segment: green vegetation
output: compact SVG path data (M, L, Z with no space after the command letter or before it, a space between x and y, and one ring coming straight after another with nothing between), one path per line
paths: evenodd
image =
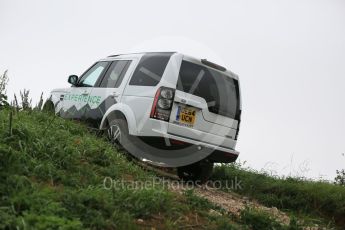
M208 204L199 202L187 195L180 195L170 192L159 183L145 188L136 188L128 186L136 182L148 182L158 179L152 174L143 170L138 166L129 162L104 139L94 135L84 126L75 122L64 120L53 115L33 110L14 112L13 121L9 122L10 110L0 110L0 117L0 229L134 229L154 226L159 229L171 229L180 226L204 226L210 230L224 225L231 226L235 225L228 217L213 217L208 214ZM112 181L125 181L127 186L113 186Z
M237 193L242 194L255 199L260 202L268 206L274 206L298 216L308 216L315 217L326 225L335 221L339 225L344 224L345 208L345 187L325 182L317 181L312 181L296 178L276 178L264 173L259 173L253 170L243 168L237 164L222 165L215 168L213 178L221 181L225 190L225 185L236 178L241 182L242 188L235 191Z
M288 230L296 230L301 229L295 218L292 218L289 226L283 226L266 213L259 210L250 208L246 208L241 212L241 216L240 219L242 223L248 225L251 229L256 230L273 230L277 229Z
M6 88L6 87L8 83L9 79L7 75L7 70L1 75L0 76L0 110L3 107L7 107L9 105L7 101Z
M236 217L206 200L197 196L190 189L181 195L171 192L151 173L130 162L103 138L95 135L82 124L62 119L46 112L40 112L43 102L43 95L33 110L28 89L20 93L21 104L18 103L16 95L11 107L7 101L5 90L8 79L5 72L0 79L0 229L149 229L153 226L157 229L174 229L178 228L195 229L248 229L259 230L267 229L286 230L301 229L301 225L318 224L329 227L335 220L339 225L344 224L345 202L344 171L339 171L334 185L329 183L310 181L294 178L277 178L248 169L241 168L238 164L224 165L215 168L213 179L220 180L225 184L236 178L241 181L242 188L235 192L251 197L268 206L275 206L288 212L291 218L290 226L283 226L265 212L251 208L246 208Z
M190 229L203 227L207 229L266 229L259 226L275 226L275 229L288 229L270 218L262 219L260 211L245 211L241 217L233 216L208 201L193 194L191 189L181 195L171 192L159 182L153 173L145 172L138 166L128 161L109 144L105 138L97 137L83 125L75 122L62 119L53 115L35 110L28 110L13 113L13 121L9 122L10 110L0 110L0 197L0 229L140 229L152 226L158 229L175 229L179 227L185 227ZM135 188L131 182L144 184L153 181L157 181L151 187ZM116 181L124 181L124 186L114 186ZM211 209L218 214L210 213Z
M343 169L341 170L336 170L337 176L335 178L335 182L333 183L340 185L345 186L345 170Z

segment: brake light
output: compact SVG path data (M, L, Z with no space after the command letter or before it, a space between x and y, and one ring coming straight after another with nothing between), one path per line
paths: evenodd
M241 118L241 110L238 110L236 116L236 118L235 118L238 122L237 130L236 131L235 140L237 140L240 128Z
M157 91L155 95L150 115L150 118L152 118L165 121L169 121L171 110L173 103L173 99L175 92L175 90L171 88L164 87L160 87Z
M174 139L169 139L170 143L174 145L183 145L188 144L186 142Z

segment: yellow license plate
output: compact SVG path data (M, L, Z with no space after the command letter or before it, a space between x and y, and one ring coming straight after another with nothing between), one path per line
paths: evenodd
M193 125L195 121L196 115L196 110L192 108L179 106L177 111L176 120L182 123L188 124L189 125Z

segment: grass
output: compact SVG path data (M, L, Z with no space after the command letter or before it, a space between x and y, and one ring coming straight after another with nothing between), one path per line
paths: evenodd
M265 229L299 229L298 224L294 223L284 227L261 211L253 209L245 209L239 217L233 216L206 200L195 195L192 190L179 194L171 192L158 181L154 174L143 170L138 166L126 160L124 156L111 146L105 138L97 136L81 124L59 118L50 114L31 110L14 113L11 129L9 119L10 110L0 110L0 229L152 229L176 229L180 228L189 229ZM233 166L222 166L215 169L214 178L225 181L237 176L245 186L238 192L249 195L268 205L272 205L285 209L309 211L315 209L324 215L337 217L343 213L343 190L337 186L297 181L293 179L282 180L262 175ZM151 186L138 188L137 184ZM306 196L306 201L301 198ZM323 191L312 191L316 189Z
M302 216L307 220L316 217L316 221L320 221L325 225L332 225L333 222L340 226L345 224L344 220L345 212L345 187L324 182L295 178L279 178L270 176L264 173L259 173L253 170L240 167L238 164L233 164L229 165L222 165L215 168L213 176L213 180L221 180L223 185L236 179L241 181L241 188L234 192L253 198L267 206L274 206L280 209L285 210L295 215Z
M154 225L158 229L176 229L177 227L201 224L210 229L216 229L219 224L219 219L208 216L208 210L203 210L204 206L196 206L189 202L189 197L170 192L158 183L148 188L135 188L131 182L149 182L155 179L154 175L129 162L108 143L104 138L95 136L83 125L75 122L64 120L46 113L34 111L22 111L13 115L13 121L12 130L9 129L9 110L0 110L0 229L144 229ZM114 181L125 181L125 186L114 186ZM225 217L225 222L230 226L233 222Z
M295 221L296 220L292 220L289 226L284 226L279 223L266 213L263 212L259 210L250 208L245 208L241 213L241 214L240 218L242 223L248 225L253 230L276 230L274 229L290 230L301 229Z

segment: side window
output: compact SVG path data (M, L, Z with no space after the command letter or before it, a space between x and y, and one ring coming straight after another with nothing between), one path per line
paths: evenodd
M83 75L79 81L78 84L78 86L83 87L93 87L99 78L105 70L108 65L108 62L98 62L93 66L85 73Z
M131 62L132 61L124 60L119 60L113 62L107 71L101 83L100 87L105 88L116 88L120 86L124 77Z
M154 86L158 84L159 83L161 79L168 62L172 54L173 53L151 53L149 54L145 54L141 59L135 71L134 72L129 84L129 85L148 86Z

